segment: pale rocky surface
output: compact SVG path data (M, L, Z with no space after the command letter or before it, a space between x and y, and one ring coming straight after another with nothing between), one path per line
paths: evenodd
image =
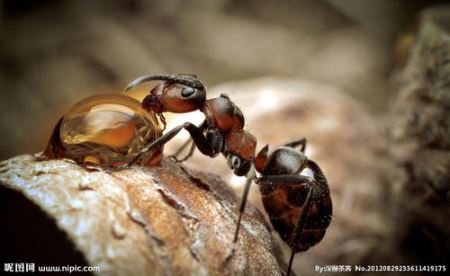
M260 213L253 207L248 207L241 229L240 236L233 255L233 237L237 215L238 199L226 185L215 176L186 170L166 160L162 166L152 169L134 167L130 169L109 171L89 171L68 160L41 161L30 155L22 155L0 163L0 182L4 195L7 188L16 191L32 203L34 208L40 208L43 212L37 220L38 224L28 225L26 216L7 223L2 229L16 227L34 228L38 232L43 229L39 226L48 216L67 237L89 265L100 267L99 275L233 275L240 274L263 275L281 275L281 270L271 235ZM7 236L3 235L2 253L16 250L21 241L21 236ZM62 242L54 237L45 237L46 233L40 235L51 248L52 244ZM70 245L53 254L66 254L74 250ZM19 208L12 203L12 208L3 211L13 212ZM31 257L24 254L21 259Z

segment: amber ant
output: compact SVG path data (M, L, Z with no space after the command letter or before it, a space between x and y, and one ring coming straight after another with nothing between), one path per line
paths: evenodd
M255 157L256 143L256 138L244 129L245 120L241 110L232 102L228 96L223 94L216 98L206 99L206 90L203 84L193 75L155 75L138 78L125 88L125 92L145 82L159 80L163 82L152 89L142 102L142 107L146 110L158 114L165 126L164 112L184 113L199 110L205 115L205 121L199 126L187 122L171 130L144 147L135 159L149 151L159 148L169 141L183 129L188 131L192 140L192 145L188 155L182 159L178 160L176 156L181 150L177 152L173 158L178 161L184 161L191 156L196 146L202 154L214 157L221 153L226 157L230 168L239 176L247 175L247 179L239 209L239 214L233 242L237 242L242 216L246 203L250 185L253 180L259 185L265 209L269 216L272 224L282 238L292 249L287 275L290 274L293 258L295 253L306 250L317 243L322 239L331 220L332 210L332 204L327 181L319 166L305 156L306 139L302 139L289 143L276 149L269 155L267 145ZM308 167L314 175L309 177L302 174ZM261 177L256 177L253 167L260 173ZM182 148L189 144L185 143Z

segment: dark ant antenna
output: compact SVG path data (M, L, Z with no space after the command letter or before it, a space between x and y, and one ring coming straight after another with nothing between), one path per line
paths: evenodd
M178 74L176 75L168 74L166 75L149 75L140 77L136 79L127 86L124 90L125 92L145 82L156 80L166 81L186 85L195 88L203 90L205 90L205 87L201 81L197 79L196 75L184 74Z

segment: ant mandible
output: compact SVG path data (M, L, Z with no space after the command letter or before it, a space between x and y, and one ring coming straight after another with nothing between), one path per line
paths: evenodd
M259 185L264 207L270 218L272 225L292 250L287 275L290 274L293 260L295 253L306 250L321 241L331 220L332 214L332 204L327 181L319 166L305 156L306 139L299 139L276 149L270 154L266 145L255 157L256 139L253 135L243 129L245 122L243 114L237 106L224 94L212 99L206 99L206 90L203 84L193 75L155 75L141 77L130 83L124 91L127 91L144 82L156 80L164 81L152 89L142 102L142 107L148 111L158 114L165 127L163 112L183 113L199 110L206 116L204 122L198 127L188 122L176 127L153 141L142 149L135 159L153 149L160 147L169 141L183 129L188 131L192 139L193 144L187 156L180 160L174 157L176 161L183 161L190 157L196 147L205 155L214 157L221 153L226 157L230 168L239 176L247 175L247 179L239 208L239 214L233 242L237 242L242 216L246 203L250 186L253 179ZM314 173L312 177L301 174L308 168ZM253 167L260 173L261 177L256 177ZM184 143L183 148L188 144Z

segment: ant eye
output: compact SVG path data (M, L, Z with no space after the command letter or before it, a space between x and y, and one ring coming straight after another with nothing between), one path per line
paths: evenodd
M195 89L191 87L187 87L183 89L181 93L182 96L184 97L188 97L195 93Z
M205 103L206 99L206 91L199 89L194 86L184 85L186 84L173 83L175 84L166 84L164 89L160 95L159 102L162 106L162 112L169 112L182 113L189 112L197 110Z

